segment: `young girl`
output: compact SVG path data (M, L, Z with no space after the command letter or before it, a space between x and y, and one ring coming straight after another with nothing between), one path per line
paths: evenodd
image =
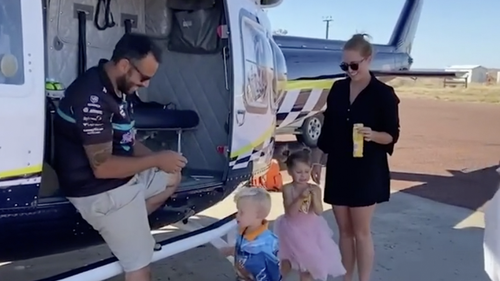
M288 273L292 268L300 273L300 281L327 280L328 275L335 277L345 274L345 270L341 263L340 253L338 247L332 238L333 233L326 221L322 216L323 211L320 186L309 184L311 168L308 151L299 151L291 154L286 161L288 171L294 182L283 186L283 195L285 214L276 219L275 230L280 242L279 255L283 274Z

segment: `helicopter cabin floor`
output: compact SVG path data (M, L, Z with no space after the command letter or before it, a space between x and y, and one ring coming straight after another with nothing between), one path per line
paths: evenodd
M180 191L186 191L196 189L200 189L220 183L222 178L222 172L191 169L187 168L182 171L182 176L181 183L178 189ZM42 204L62 201L66 200L60 192L56 172L47 164L43 165L42 181L40 186L38 203Z

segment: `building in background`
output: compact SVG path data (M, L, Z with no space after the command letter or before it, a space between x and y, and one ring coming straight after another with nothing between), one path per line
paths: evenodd
M479 65L454 65L449 67L448 67L444 70L447 71L451 71L460 72L464 74L460 77L455 78L458 80L465 80L467 84L474 83L485 83L487 82L488 74L488 70L486 67Z

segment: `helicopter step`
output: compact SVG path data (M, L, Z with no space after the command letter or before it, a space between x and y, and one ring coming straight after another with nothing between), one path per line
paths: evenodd
M209 242L216 248L219 249L230 246L235 245L236 240L235 239L235 233L234 231L230 231L225 235L225 239L222 238L224 237L219 237L215 238ZM180 229L191 232L203 228L203 226L195 221L195 220L189 218L185 218L181 223L176 223L175 226ZM230 263L234 265L234 256L228 256L227 258Z
M225 218L218 221L208 226L204 227L194 222L190 222L186 225L178 224L174 225L190 232L159 242L162 247L161 250L154 252L152 263L174 255L200 246L209 243L218 248L228 245L221 237L225 236L233 230L236 226L235 214L231 214ZM122 273L122 269L115 256L107 259L72 270L50 277L38 280L36 281L99 281L106 280Z

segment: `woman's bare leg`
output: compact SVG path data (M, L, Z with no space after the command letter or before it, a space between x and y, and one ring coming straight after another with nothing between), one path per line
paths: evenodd
M342 258L342 263L346 271L346 275L345 273L343 281L351 281L353 277L354 270L356 261L356 249L355 238L353 228L351 222L351 218L349 208L345 206L333 206L333 210L336 221L339 228L339 246Z
M374 210L375 210L375 205L355 208L350 208L351 222L353 227L356 243L356 257L358 269L359 281L369 281L372 272L374 259L374 246L371 231L371 222Z

